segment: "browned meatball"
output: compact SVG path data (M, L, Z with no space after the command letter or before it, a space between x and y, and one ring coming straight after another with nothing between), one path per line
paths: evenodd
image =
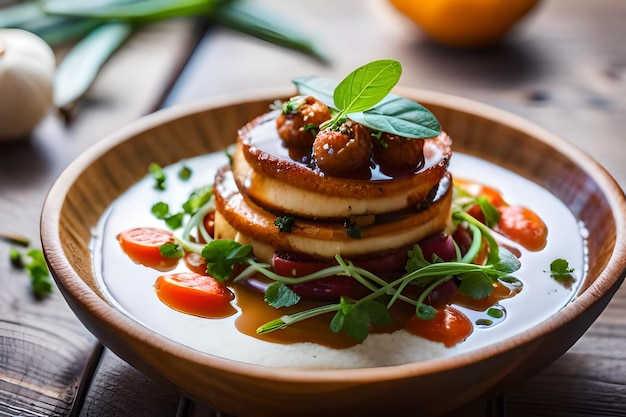
M313 154L318 168L323 172L329 175L343 177L350 177L354 176L353 174L368 168L372 151L372 142L370 129L353 121L347 120L338 130L324 129L318 133L313 144Z
M325 104L311 96L304 97L300 96L296 96L284 105L282 113L277 117L276 124L277 130L279 135L287 147L310 147L312 144L319 129L319 125L332 117L329 109Z
M412 139L387 133L383 133L380 139L375 141L374 152L374 161L381 165L394 165L409 168L418 169L422 167L424 163L423 147L424 143L424 139Z

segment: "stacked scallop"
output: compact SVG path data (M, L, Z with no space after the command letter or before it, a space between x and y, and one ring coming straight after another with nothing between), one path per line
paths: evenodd
M337 253L348 259L380 256L408 247L427 237L444 229L448 221L452 192L451 177L447 170L451 152L451 139L444 133L430 139L409 139L373 131L348 119L339 126L324 127L324 122L331 118L327 106L312 97L293 97L281 110L274 110L253 120L240 130L231 164L218 171L215 183L216 208L215 227L216 239L231 239L251 244L257 257L268 262L275 252L295 253L318 259L333 259Z

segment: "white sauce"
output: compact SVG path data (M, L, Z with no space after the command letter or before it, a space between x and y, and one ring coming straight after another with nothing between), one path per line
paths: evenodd
M364 343L347 349L332 349L312 343L301 343L289 345L266 342L243 334L235 329L233 317L218 320L201 318L174 311L160 301L153 290L153 284L159 272L133 263L120 249L116 239L118 233L128 228L142 226L165 227L162 221L156 219L150 212L152 205L160 200L168 203L173 212L177 211L193 190L212 182L215 171L227 161L224 154L218 153L190 159L164 169L167 176L166 191L154 190L154 179L148 176L132 187L115 201L100 221L92 243L96 276L104 294L114 306L140 324L169 339L202 352L238 361L276 367L343 368L386 366L460 354L506 339L533 327L554 314L573 299L586 273L585 242L581 234L584 229L565 205L549 192L528 180L507 170L471 156L455 153L450 168L453 175L485 184L500 190L508 203L526 206L536 212L548 226L548 243L543 251L534 253L523 251L521 269L514 275L524 283L523 291L512 298L501 301L500 305L506 312L506 319L499 322L483 313L477 314L461 309L474 321L479 318L491 319L496 325L485 328L478 326L466 341L452 348L414 336L404 331L388 334L370 335ZM567 259L578 281L570 288L566 288L550 277L550 263L557 258ZM177 174L183 163L194 171L189 181L180 180Z

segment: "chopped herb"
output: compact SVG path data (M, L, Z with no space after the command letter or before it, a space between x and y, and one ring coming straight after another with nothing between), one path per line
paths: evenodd
M159 190L165 190L166 175L159 164L155 163L151 163L149 166L149 171L151 175L155 181L155 188Z
M52 293L53 285L49 271L42 251L38 249L31 249L23 253L13 248L10 252L10 258L13 266L19 268L23 268L27 273L31 279L31 289L36 296L40 297Z
M287 115L292 115L297 113L299 108L301 107L304 102L304 98L301 96L296 96L292 98L288 101L284 103L283 103L281 111L282 111L282 114Z
M175 230L181 227L183 223L183 219L184 213L180 212L169 216L164 219L166 224L171 230Z
M571 274L574 272L574 268L570 267L568 262L564 259L559 258L554 260L550 265L550 269L551 277L559 282L563 282L574 281L575 277Z
M162 202L158 202L153 205L151 209L151 213L158 219L163 220L167 218L170 215L169 210L169 205L166 203Z
M267 304L275 308L288 307L295 305L300 301L300 296L294 292L291 288L284 284L279 282L274 282L266 289L264 299Z
M183 203L183 209L185 213L193 215L211 199L213 195L213 186L204 186L193 191L185 203Z
M181 212L173 214L170 213L170 209L168 204L163 202L157 202L152 206L151 211L152 213L157 219L164 220L166 225L172 230L176 230L182 226L184 213Z
M178 259L184 257L184 252L182 248L178 244L174 243L167 243L159 247L160 253L165 257L170 258L174 258Z
M344 226L346 230L346 235L352 238L358 239L361 238L361 228L357 225L349 223L346 223Z
M274 222L274 225L278 227L279 228L280 232L290 232L292 229L295 223L295 217L290 215L284 215L277 217Z
M192 170L188 167L187 166L183 166L180 170L178 174L178 175L180 179L185 181L189 179L190 178L192 174Z
M503 317L504 317L504 312L502 309L493 307L487 310L487 315L488 315L493 318L499 319Z

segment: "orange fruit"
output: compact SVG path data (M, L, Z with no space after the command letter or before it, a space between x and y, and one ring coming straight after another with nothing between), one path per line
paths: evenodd
M415 23L433 40L444 45L458 47L482 47L492 45L500 39L521 19L538 4L540 0L388 0L395 8Z

